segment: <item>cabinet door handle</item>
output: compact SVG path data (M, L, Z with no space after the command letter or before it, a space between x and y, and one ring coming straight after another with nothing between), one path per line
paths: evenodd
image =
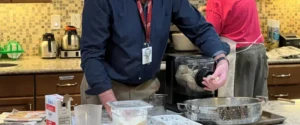
M77 84L77 82L73 83L75 84L68 83L64 84L57 83L57 86L60 87L67 87L76 86Z
M32 111L32 104L30 103L28 104L29 110L30 111Z
M273 97L280 98L284 97L288 97L289 96L288 92L287 94L282 94L274 95L270 95Z
M279 78L283 78L290 77L292 75L290 74L281 74L279 75L273 74L273 77Z
M59 76L59 79L62 80L73 80L74 78L74 76Z

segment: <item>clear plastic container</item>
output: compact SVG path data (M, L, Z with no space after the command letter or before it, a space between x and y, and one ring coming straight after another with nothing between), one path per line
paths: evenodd
M87 104L83 105L75 106L75 109L74 107L76 125L101 125L102 109L102 105Z
M148 114L152 116L158 115L162 115L166 114L166 107L165 109L166 99L167 95L165 94L156 94L152 95L149 99L149 104L150 104L154 107L149 109L148 110L149 113Z
M147 121L148 109L153 107L153 106L143 101L139 100L132 100L130 101L122 101L108 102L108 105L110 105L112 109L112 113L113 125L147 125Z

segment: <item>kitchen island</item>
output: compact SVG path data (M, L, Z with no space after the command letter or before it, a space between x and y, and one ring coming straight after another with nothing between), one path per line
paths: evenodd
M300 99L294 101L297 103L293 104L289 102L279 101L269 101L264 107L264 111L270 112L275 114L283 116L287 118L283 124L277 124L280 125L300 125ZM111 120L108 115L108 114L104 112L102 116L102 124L105 125L112 125ZM47 125L45 124L47 123L44 122L36 124L37 125ZM173 114L172 112L168 112L168 114ZM1 119L0 122L1 124Z

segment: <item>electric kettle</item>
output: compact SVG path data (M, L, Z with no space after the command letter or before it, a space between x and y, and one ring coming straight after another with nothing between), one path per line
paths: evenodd
M79 44L80 38L77 33L76 27L72 26L66 26L65 30L65 34L63 38L62 45L62 50L72 51L77 50L81 49L80 48L80 45Z
M54 34L50 33L47 33L43 34L43 40L40 45L40 53L42 58L56 58L57 54L57 42L55 41Z

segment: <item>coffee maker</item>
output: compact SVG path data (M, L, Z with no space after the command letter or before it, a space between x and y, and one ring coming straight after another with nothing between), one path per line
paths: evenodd
M57 55L57 42L55 40L54 34L50 33L47 33L43 34L43 40L40 44L40 56L44 59L55 59Z
M206 87L202 84L203 77L207 77L210 75L212 75L215 69L215 62L213 58L203 56L199 53L172 53L170 54L166 54L166 93L168 96L166 103L166 108L176 112L181 112L177 108L177 103L183 102L186 100L203 98L207 98L217 96L217 92L206 91L202 88Z
M66 26L65 30L65 34L62 40L61 45L60 58L79 58L81 57L80 48L80 36L78 35L76 27L72 26Z

